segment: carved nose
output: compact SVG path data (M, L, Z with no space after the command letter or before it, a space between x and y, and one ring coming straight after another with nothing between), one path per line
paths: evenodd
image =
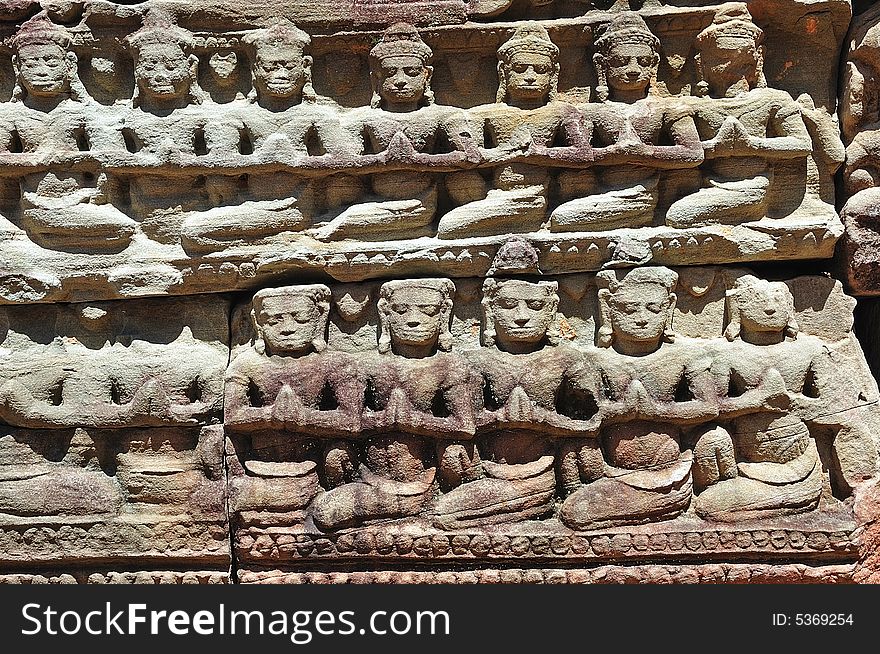
M525 326L528 322L529 319L524 317L520 317L522 318L516 318L515 321L516 325L521 327Z
M777 309L773 308L765 308L764 311L766 315L771 316L775 314Z
M648 325L647 320L638 320L637 319L636 324L638 327L644 327Z
M420 322L416 320L410 320L406 323L408 327L414 328L419 326Z

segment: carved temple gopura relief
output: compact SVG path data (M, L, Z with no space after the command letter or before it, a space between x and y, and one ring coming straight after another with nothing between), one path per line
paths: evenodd
M530 20L500 23L505 3L471 3L471 21L421 31L389 9L384 28L353 35L314 25L300 10L210 32L198 24L199 9L175 12L173 3L124 12L88 2L70 17L50 8L1 24L6 92L0 96L0 257L0 297L4 302L69 301L251 289L278 272L323 271L341 282L406 274L482 275L509 234L522 234L538 249L543 268L560 274L600 270L605 265L680 265L829 257L843 229L834 206L832 176L843 159L832 96L808 71L827 64L783 61L786 52L773 52L774 14L763 8L756 19L745 2L670 9L648 2L639 14L620 3L593 9L551 3ZM801 19L790 36L810 52L835 51L844 35L839 16L786 0Z
M625 573L649 581L663 563L705 581L763 580L785 565L803 580L875 581L880 391L856 335L872 329L850 295L877 295L874 137L880 123L878 11L856 18L847 0L666 1L662 0L373 0L258 3L245 11L241 0L56 3L30 0L0 6L0 581L231 583L359 581L598 581Z

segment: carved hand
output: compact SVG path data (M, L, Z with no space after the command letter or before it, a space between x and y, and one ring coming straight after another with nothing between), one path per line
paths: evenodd
M129 416L134 417L139 416L157 418L164 422L176 422L172 409L172 402L158 378L152 378L136 390L129 405Z
M786 384L778 370L774 368L770 368L765 374L757 388L762 391L762 405L765 409L783 412L789 409L791 405L791 399L787 391Z
M515 386L503 408L503 417L506 422L527 423L534 422L536 418L535 413L535 408L532 401L521 386Z
M385 162L392 162L405 163L413 161L415 150L412 143L402 130L395 133L385 151Z
M35 399L30 391L18 380L13 379L6 382L0 386L0 415L5 417L11 414L15 415L23 413L26 407L35 401Z
M747 129L736 117L727 116L715 136L704 144L707 156L715 157L743 153L752 150L752 138Z
M300 424L304 407L299 397L288 384L284 384L276 397L272 410L272 418L279 426L290 424L295 425Z
M387 404L382 416L379 421L380 426L391 427L401 427L410 424L412 409L411 405L403 389L397 387L392 390Z

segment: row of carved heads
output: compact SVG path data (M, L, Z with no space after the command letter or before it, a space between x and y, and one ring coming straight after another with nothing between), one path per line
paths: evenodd
M597 274L598 300L598 329L596 345L607 348L622 345L619 339L634 339L653 343L655 347L674 340L673 318L676 302L677 273L665 267L643 267L629 270L604 271ZM255 346L258 352L286 356L325 351L332 295L330 288L322 283L262 289L253 296L251 317L257 337ZM392 333L406 345L427 345L440 351L450 351L455 343L450 327L456 288L453 280L442 278L391 280L381 285L377 304L379 319L378 352L385 354L392 351ZM483 282L481 303L483 324L482 343L489 347L502 347L497 334L500 324L508 339L552 345L562 342L557 311L559 306L558 281L532 281L516 278L488 278ZM743 326L752 331L777 332L788 338L797 338L798 330L792 293L785 283L763 280L751 275L741 275L726 294L728 322L723 335L730 342L740 337Z
M209 97L199 86L195 38L191 32L175 24L169 13L153 8L143 18L143 26L123 41L133 57L136 82L132 106L142 105L145 94L159 102L182 98L197 105ZM276 99L292 103L316 101L311 75L310 36L284 17L266 27L251 31L240 39L251 60L253 85L248 97L251 101ZM87 99L87 92L78 75L76 55L72 52L72 34L67 28L53 23L44 12L27 21L10 40L17 80L13 98L19 101L29 94L48 95L64 93L76 100ZM610 78L617 84L654 87L659 62L660 42L637 13L624 11L603 27L595 41L593 58L599 82L595 93L600 101L607 100ZM745 3L731 2L720 6L711 24L697 35L695 60L700 80L696 94L714 93L708 82L716 68L723 74L723 68L743 64L730 58L749 59L753 87L767 86L762 72L763 56L763 31L753 23ZM559 50L540 23L526 21L497 50L499 83L497 101L505 102L512 77L522 74L530 55L539 55L531 73L541 78L536 86L543 102L555 99L560 70ZM413 26L400 23L387 28L369 53L374 108L382 104L383 60L406 58L422 78L423 102L429 104L435 100L430 86L432 51ZM214 52L210 61L216 82L227 83L233 78L238 62L234 50ZM111 59L96 58L98 71L112 83L117 70ZM634 58L641 68L640 79L627 78Z

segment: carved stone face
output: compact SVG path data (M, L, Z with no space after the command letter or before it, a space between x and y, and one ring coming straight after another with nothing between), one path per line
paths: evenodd
M51 96L64 92L68 86L69 78L69 63L65 52L60 46L53 44L35 44L22 46L18 52L19 72L20 82L28 94L36 96Z
M156 43L154 44L144 44L138 54L135 67L135 75L142 93L146 94L160 100L178 98L185 95L189 92L191 81L190 61L181 48L174 44Z
M782 283L765 282L752 284L740 291L737 297L737 303L742 327L746 330L753 332L764 332L775 333L782 332L792 319L788 287Z
M659 63L659 58L649 45L638 43L620 43L612 45L609 54L603 58L606 74L606 81L609 88L621 91L643 91L647 89Z
M650 283L632 283L622 287L609 298L610 317L615 343L629 343L643 344L656 342L658 347L666 326L672 301L671 295L663 285Z
M321 311L312 299L305 295L287 295L263 298L260 310L256 316L256 320L268 349L272 354L302 354L311 349L321 318Z
M531 344L539 343L546 335L555 318L557 301L554 294L549 294L544 286L537 284L515 280L510 280L500 284L492 301L491 308L497 339L501 342Z
M413 56L393 56L384 58L377 73L379 80L379 93L383 100L390 104L406 104L420 101L427 89L431 71L422 62L420 58Z
M216 79L220 81L228 81L233 78L237 64L237 55L233 52L224 53L218 52L212 55L209 60L209 68Z
M414 286L395 289L388 303L388 324L392 343L396 345L433 345L437 340L441 330L442 306L445 298L438 290L422 287Z
M704 76L712 89L719 95L735 90L747 91L756 86L763 59L761 48L757 46L754 40L738 38L720 38L709 42L701 51L700 55Z
M510 100L515 101L524 100L532 102L546 100L550 92L552 76L554 69L553 63L550 57L544 54L533 52L523 51L514 53L506 67L507 95Z
M305 83L306 62L301 52L294 47L264 47L260 48L255 58L254 69L254 82L260 94L280 98L287 98L299 95L302 91Z

